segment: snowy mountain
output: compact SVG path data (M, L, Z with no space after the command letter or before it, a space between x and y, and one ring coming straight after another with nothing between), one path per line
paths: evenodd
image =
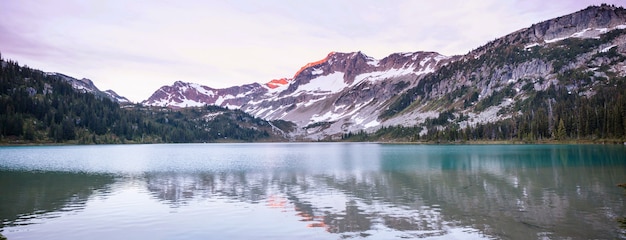
M307 131L298 134L314 138L320 137L313 133L332 134L342 131L356 131L360 129L376 127L380 124L377 120L378 113L386 104L385 100L414 84L415 78L434 71L452 59L433 52L397 53L380 60L369 57L360 52L350 53L331 52L324 59L307 64L297 71L292 78L273 80L263 85L252 84L222 89L216 89L191 83L175 82L173 86L163 86L142 104L156 106L165 106L174 108L209 105L241 109L258 117L273 120L281 119L293 122ZM327 125L332 122L342 122L329 130ZM313 128L308 125L317 125L322 126Z
M171 86L164 86L151 95L148 99L141 103L145 105L167 107L175 108L194 107L208 105L214 105L231 108L239 108L247 102L266 93L268 88L257 83L250 84L222 89L216 89L193 83L189 83L178 81Z
M382 123L377 119L381 109L386 107L388 99L414 84L414 80L420 76L434 71L448 62L449 58L433 52L398 53L379 60L367 56L359 52L354 53L331 53L322 61L304 68L300 71L289 84L276 89L265 97L251 102L240 108L245 111L262 118L273 119L280 119L294 122L304 130L297 135L306 136L311 139L322 139L329 135L345 132L376 128Z
M311 139L337 138L346 133L362 131L371 132L387 126L422 126L424 135L436 123L434 127L440 129L449 127L462 128L519 117L525 114L523 105L552 89L566 89L571 93L588 96L594 95L605 79L626 76L626 9L603 5L590 7L572 14L538 23L495 40L462 56L445 56L432 52L394 53L382 59L375 59L360 52L346 53L331 52L325 58L305 65L290 78L281 78L262 84L257 83L222 89L216 89L191 83L178 82L161 88L142 104L176 108L207 105L214 105L240 109L257 117L273 120L279 119L294 122L298 127L293 136ZM554 99L543 100L552 114L551 103ZM549 121L554 121L555 116L551 116Z

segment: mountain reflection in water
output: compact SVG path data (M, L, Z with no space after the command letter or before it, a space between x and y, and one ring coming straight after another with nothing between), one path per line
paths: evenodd
M367 154L359 153L363 160L356 158L347 150L340 150L344 160L333 159L334 166L324 169L325 160L305 166L284 168L253 168L192 171L151 171L138 174L119 174L115 175L76 173L1 171L0 191L16 193L0 196L0 215L6 236L11 240L11 232L21 224L30 224L29 219L70 208L71 211L90 211L87 205L96 198L105 201L120 192L131 190L143 194L172 210L169 214L183 214L180 227L199 221L209 221L212 225L223 224L222 228L234 231L217 236L246 238L256 234L238 232L252 229L246 219L262 232L272 227L285 228L289 233L302 232L301 238L384 238L419 238L432 237L529 239L544 238L622 238L626 235L615 219L625 216L624 191L615 185L626 180L625 150L599 146L438 146L368 145ZM319 229L329 235L306 235L307 229ZM280 231L275 235L264 235L271 238L289 238ZM200 233L188 233L190 238L204 236ZM238 213L246 216L232 217ZM217 214L223 219L213 219Z

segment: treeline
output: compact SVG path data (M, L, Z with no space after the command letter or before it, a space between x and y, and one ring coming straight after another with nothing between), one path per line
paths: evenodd
M271 137L271 128L268 123L245 113L212 106L187 109L177 111L161 108L150 108L139 106L130 106L121 108L119 104L107 98L98 97L93 94L76 91L70 84L56 76L50 76L39 70L19 66L17 62L3 60L0 55L0 143L61 143L66 142L86 144L97 143L118 143L135 142L139 143L180 142L243 141L253 141ZM214 114L211 118L202 118L208 114Z

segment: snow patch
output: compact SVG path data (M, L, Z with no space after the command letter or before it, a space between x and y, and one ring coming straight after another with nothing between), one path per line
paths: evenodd
M430 64L424 68L419 70L420 71L415 72L415 74L420 75L434 72L435 70Z
M546 43L552 43L560 41L565 39L574 37L577 38L598 38L600 34L602 34L615 29L626 29L626 25L618 25L610 29L606 28L587 28L580 31L572 34L569 36L557 38L546 40L543 41Z
M311 117L311 122L319 122L332 121L338 119L341 115L333 113L332 111L328 111L322 115L316 114Z
M313 75L318 75L323 73L325 72L321 69L315 69L310 73Z
M364 125L362 125L366 128L370 128L375 127L380 125L380 122L379 122L375 120L372 121Z
M221 96L215 101L215 105L221 106L220 105L225 101L223 100L227 100L223 97Z
M324 76L322 76L312 79L309 83L299 86L298 93L303 92L319 93L338 92L342 90L348 86L344 81L344 72L337 72Z
M371 66L375 66L373 67L379 66L379 60L371 57L369 57L368 56L367 61L366 63Z
M571 37L584 37L586 33L587 32L593 30L590 28L586 28L588 29L585 29L579 32L577 32L571 35Z
M200 107L205 105L207 104L203 103L187 99L181 99L181 100L180 104L179 102L172 103L171 106L184 107Z
M360 125L366 120L365 118L355 117L354 120L355 124Z
M441 61L442 60L448 59L450 57L442 55L439 55L434 58L437 63Z
M425 64L429 61L433 59L431 58L427 58L429 57L422 59L419 64L421 66L425 66Z
M524 48L524 50L529 50L529 49L534 47L536 46L540 46L540 44L538 43L531 43L533 44L526 45Z
M302 103L299 103L299 105L301 104L301 106L306 107L308 107L316 103L317 102L321 101L326 99L326 96L322 97L321 97L317 99L313 99L306 102Z
M570 37L562 37L560 38L556 38L548 40L544 40L545 43L552 43L557 42L568 38Z
M617 46L618 45L612 45L610 46L605 48L601 50L599 51L603 53L610 51L609 50L611 49Z
M225 112L221 112L221 111L219 112L209 113L203 116L203 120L204 118L207 122L208 121L215 119L215 117L216 117L223 114Z
M352 85L355 85L365 80L371 82L375 82L391 78L405 75L416 74L421 74L430 72L435 70L429 67L422 69L416 73L414 69L410 68L403 68L391 69L387 71L382 71L366 73L355 76L355 80Z

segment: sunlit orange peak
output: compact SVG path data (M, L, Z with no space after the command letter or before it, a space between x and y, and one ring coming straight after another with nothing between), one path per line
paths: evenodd
M312 67L323 63L327 61L335 52L333 51L328 54L325 58L318 61L312 62L309 63L302 67L295 73L293 78L292 79L284 78L271 80L270 82L266 83L266 86L270 88L270 89L274 89L281 86L288 84L291 80L296 78L301 72L310 67Z
M271 82L266 83L267 87L271 88L272 89L285 85L289 82L289 79L285 78L280 78L282 79L276 79L269 81Z
M301 72L310 67L312 67L323 63L327 61L335 52L331 52L323 59L318 61L312 62L309 63L299 69L296 73L293 78L295 79Z

